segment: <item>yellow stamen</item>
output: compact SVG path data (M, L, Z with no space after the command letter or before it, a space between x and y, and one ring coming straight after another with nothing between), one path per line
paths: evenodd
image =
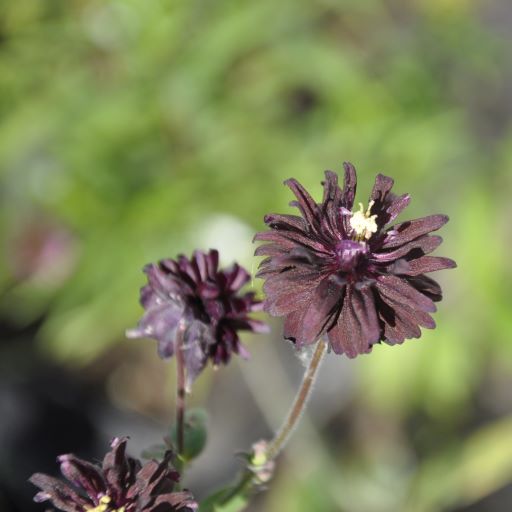
M109 503L111 502L111 498L107 495L100 497L99 503L96 507L92 508L85 507L85 511L88 512L109 512ZM124 512L124 507L121 507L121 508L113 512Z
M360 241L367 240L371 237L373 233L377 232L378 228L376 221L377 215L370 215L374 203L373 199L369 204L365 213L364 208L362 203L359 203L360 210L352 213L352 216L350 220L350 224L356 236L356 240Z

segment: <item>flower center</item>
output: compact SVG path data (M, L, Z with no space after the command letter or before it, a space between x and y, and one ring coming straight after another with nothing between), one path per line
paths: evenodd
M367 248L364 242L349 240L340 240L336 246L336 260L338 265L338 269L346 273L350 273L355 270L360 260L361 256L367 252Z
M359 203L360 210L352 213L350 220L350 226L351 226L355 236L355 240L360 241L368 240L378 229L376 222L377 215L370 215L372 206L374 205L374 200L371 200L365 213L364 208L362 203Z
M85 507L85 512L125 512L125 507L123 506L119 508L115 509L110 508L111 498L107 495L100 497L99 503L96 507L92 508Z

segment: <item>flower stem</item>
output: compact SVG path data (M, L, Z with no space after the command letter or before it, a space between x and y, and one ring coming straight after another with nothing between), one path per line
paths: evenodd
M182 348L184 332L184 326L180 324L177 330L176 349L177 384L176 414L177 434L177 448L178 456L182 456L184 451L184 432L185 410L186 385L185 380L185 368L183 352Z
M322 338L317 343L315 350L309 363L291 409L288 414L284 422L273 439L269 444L266 453L266 460L272 460L276 458L289 440L303 413L311 393L313 384L318 374L319 369L325 353L327 344Z
M227 492L219 501L219 505L226 505L230 501L240 495L244 495L245 493L252 485L254 477L254 473L250 470L246 469L242 475L237 483L230 489Z
M300 419L305 409L309 398L327 347L326 341L322 339L317 342L314 353L304 374L302 381L292 406L282 425L274 437L268 444L264 453L258 456L254 451L248 465L236 484L226 492L219 502L221 505L225 505L238 496L242 496L248 493L257 483L259 477L263 476L262 471L273 472L273 461L283 449L290 438Z

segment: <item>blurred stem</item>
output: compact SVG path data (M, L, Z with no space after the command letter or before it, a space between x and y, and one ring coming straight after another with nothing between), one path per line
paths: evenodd
M285 446L297 425L305 409L325 353L327 346L326 340L320 339L317 344L308 366L305 372L300 386L291 408L283 424L267 447L263 457L260 458L257 454L253 453L248 466L242 474L238 482L230 489L226 493L219 502L221 505L225 505L233 499L248 493L258 479L258 473L276 458Z
M248 465L245 470L241 475L239 481L219 500L219 504L225 505L233 499L237 497L246 495L258 481L262 471L272 471L273 460L280 454L296 428L304 412L320 367L322 361L327 348L326 340L320 339L317 344L305 373L291 409L281 427L277 432L273 439L269 443L264 453L260 454L253 452Z
M185 327L181 321L177 330L176 347L177 382L176 416L177 432L177 446L178 458L181 458L184 452L185 400L186 392L185 367L182 347Z
M313 385L316 379L324 355L326 351L327 343L322 339L318 341L314 352L307 368L291 409L284 422L272 441L271 440L266 452L266 461L275 459L282 450L290 438L304 411L311 393Z
M251 487L254 479L254 473L250 469L246 469L240 478L239 482L230 489L226 493L219 502L220 505L226 505L230 501L235 498L239 496L243 496Z

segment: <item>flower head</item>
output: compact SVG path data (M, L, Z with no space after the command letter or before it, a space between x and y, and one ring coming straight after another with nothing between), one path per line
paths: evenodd
M256 235L255 240L267 242L256 249L256 255L265 255L257 275L265 279L264 290L267 297L263 306L272 316L285 316L284 336L300 347L311 344L325 333L334 352L352 357L371 351L373 345L381 341L393 345L421 335L420 327L434 328L435 324L430 314L436 310L435 302L442 299L440 285L424 274L442 269L456 267L455 261L447 258L427 256L441 244L442 238L428 234L441 228L449 219L444 215L434 215L389 226L409 203L409 194L397 196L391 192L394 180L381 174L377 175L367 210L360 202L358 211L353 210L356 187L356 171L351 164L345 163L344 188L339 187L337 174L326 170L322 203L316 203L305 189L294 179L285 181L298 199L290 204L299 208L301 216L270 214L264 219L270 230Z
M101 467L78 458L71 454L58 456L61 473L68 482L38 472L30 478L30 482L41 489L33 499L37 502L50 501L57 509L66 512L193 512L199 507L188 491L173 492L174 485L179 479L179 474L169 466L172 454L168 451L162 462L150 461L143 465L137 460L129 457L125 454L127 438L116 438L112 441L111 449L105 456Z
M255 299L254 293L250 292L242 295L238 292L249 281L250 276L244 268L235 263L230 269L222 270L218 269L219 256L217 250L211 250L206 254L197 250L191 259L181 255L176 260L168 259L162 260L156 264L149 264L144 269L149 282L141 290L140 302L146 311L137 328L126 331L127 336L132 338L149 337L157 340L159 355L163 358L171 357L177 349L177 335L183 336L181 348L183 352L189 379L194 379L204 367L209 359L216 365L228 362L233 352L247 357L248 353L241 343L238 334L238 330L247 330L255 332L266 332L267 326L262 322L248 317L249 313L261 309L261 303Z

